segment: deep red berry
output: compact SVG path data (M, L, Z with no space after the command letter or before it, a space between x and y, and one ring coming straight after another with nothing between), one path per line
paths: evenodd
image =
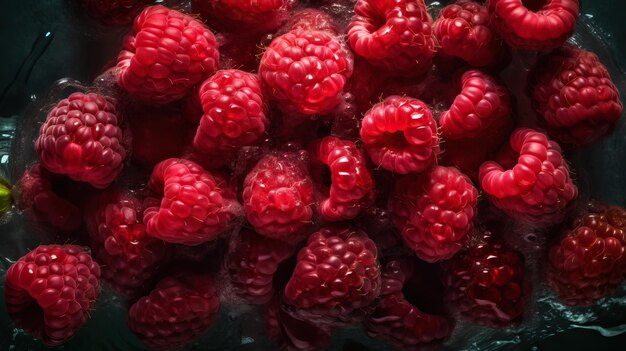
M119 69L118 83L131 97L155 104L163 104L179 100L192 91L193 87L217 70L219 59L218 44L212 32L196 19L177 11L159 5L146 8L135 20L132 34L125 39L124 48L119 54L117 65Z
M623 109L618 88L614 85L606 68L594 53L567 45L561 48L540 57L529 77L529 87L534 106L547 129L550 136L560 143L572 145L587 145L611 133L616 127Z
M192 0L192 8L211 24L223 30L232 31L252 31L261 33L265 32L269 32L279 27L289 18L290 12L296 0Z
M86 182L99 189L105 188L112 183L121 171L126 152L122 144L122 132L119 126L120 122L114 103L105 97L94 93L85 94L81 93L74 93L67 98L60 101L49 113L44 123L41 127L35 145L42 166L55 173L66 174L73 180Z
M177 159L167 159L156 165L150 178L148 187L155 197L147 200L148 204L143 217L147 233L156 238L173 243L189 245L196 245L213 240L228 228L241 211L241 207L233 190L222 178L208 172L192 161Z
M390 171L402 174L414 172L422 172L436 163L439 150L439 139L437 133L437 125L427 105L418 99L396 96L390 96L383 101L375 105L364 115L360 131L360 135L366 150L375 165Z
M89 16L107 25L126 25L132 22L135 16L145 7L155 2L152 0L80 0L82 6Z
M577 197L578 191L570 176L569 168L567 162L563 159L560 146L542 133L531 129L521 128L513 132L510 139L510 146L506 147L496 161L489 161L480 166L479 181L493 204L511 216L521 220L536 223L555 223L561 220L568 205Z
M338 35L340 31L333 18L327 12L311 8L307 8L296 12L291 15L288 21L283 27L285 31L289 31L299 29L322 31L326 31L334 35Z
M17 325L39 339L47 345L59 345L64 343L74 335L86 322L100 292L100 267L83 248L73 245L40 245L18 260L7 270L4 288L4 297L8 313Z

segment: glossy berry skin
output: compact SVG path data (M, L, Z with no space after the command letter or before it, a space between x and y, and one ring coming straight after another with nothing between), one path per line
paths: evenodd
M132 34L125 39L123 49L118 56L117 65L119 69L118 85L133 98L155 104L164 104L181 99L192 91L193 87L215 72L219 63L218 44L212 32L196 19L177 11L159 5L146 8L135 20Z
M419 258L427 262L434 262L451 258L465 245L469 233L472 229L476 211L478 192L468 177L455 168L437 166L429 172L416 176L407 176L397 182L395 192L391 198L389 208L394 224L401 234L406 245L414 251Z
M570 177L569 168L562 155L560 146L542 133L528 128L519 128L513 132L510 139L509 146L502 151L496 161L489 161L480 166L479 179L483 189L487 193L492 204L514 218L533 223L544 224L555 223L561 221L567 206L578 196L578 190Z
M435 51L435 41L431 31L432 20L427 11L423 0L358 0L355 5L354 10L356 15L348 27L348 38L351 46L356 54L367 59L369 63L384 70L392 75L405 76L416 76L424 74L430 69Z
M102 189L111 184L122 170L126 152L122 143L122 132L119 126L120 122L114 103L106 97L93 93L74 93L67 98L60 101L49 113L44 123L41 127L35 145L42 166L55 173L68 175L72 180L86 182L98 189Z
M340 40L329 32L300 29L296 29L275 38L266 50L260 62L259 75L272 99L281 104L283 108L290 108L299 113L307 115L321 114L331 112L340 102L344 87L353 70L353 63L351 55Z
M100 292L100 267L81 247L73 245L40 245L18 260L7 270L4 288L4 295L7 311L16 324L49 346L61 345L69 340L86 322Z
M264 237L248 229L243 229L232 243L226 261L229 277L236 294L244 299L249 304L267 304L274 295L274 276L280 263L290 257L293 252L292 247L284 242Z
M327 195L320 204L320 211L324 221L336 221L353 219L364 209L369 207L373 204L376 195L372 176L366 162L365 154L352 142L329 136L312 143L311 147L312 169L321 177L326 169L330 172L331 183L328 190L323 192Z
M200 87L198 95L202 106L203 114L193 142L193 147L197 152L205 154L233 153L243 146L255 144L264 136L268 122L266 115L266 106L258 77L254 74L234 69L221 70L204 82Z
M15 186L12 192L13 197L19 209L23 211L28 219L38 223L42 223L60 231L68 233L72 232L79 228L82 222L82 215L81 210L69 201L55 192L52 185L51 174L38 163L36 163L28 168Z
M463 317L477 324L497 328L509 327L519 325L523 320L530 295L531 288L529 279L525 272L524 259L521 254L505 247L499 242L488 240L477 244L468 250L459 254L445 264L443 281L446 288L445 297L452 309Z
M461 0L442 9L439 16L433 25L433 33L444 53L450 56L458 57L475 67L483 67L495 64L502 55L505 48L499 36L489 26L490 17L488 9L477 2L465 0Z
M86 216L86 225L95 259L102 267L102 276L113 289L126 296L132 297L143 292L165 262L168 250L164 243L147 235L143 221L143 203L130 192L118 191L112 191L95 197L88 208Z
M536 0L532 1L512 0L488 0L488 6L491 17L491 27L500 34L504 41L514 49L537 50L547 50L559 47L573 34L579 10L579 0Z
M143 218L147 233L155 238L168 242L193 246L214 240L231 225L234 220L241 212L241 205L237 202L235 193L223 179L210 173L192 161L177 159L167 159L156 165L148 183L148 189L153 193L154 197L146 201L147 205Z
M245 178L243 188L243 203L247 219L258 233L267 237L293 243L300 241L313 222L315 211L315 204L313 184L304 167L294 155L288 154L269 154L261 159Z
M413 172L421 172L429 168L437 162L437 155L440 149L436 123L427 105L419 100L407 97L390 96L367 111L363 118L360 131L360 135L366 150L375 165L384 169L401 174L405 174Z
M570 229L564 231L560 239L549 250L548 281L550 286L559 297L567 304L573 306L591 306L599 299L608 296L621 286L626 278L626 209L616 206L610 206L595 202L591 202L587 206L586 211L574 219Z
M192 9L204 18L213 26L214 25L221 30L232 31L251 31L259 33L269 32L279 27L289 18L290 12L297 0L192 0Z
M534 106L537 111L541 121L546 127L550 136L560 143L577 146L583 146L594 142L611 133L616 127L623 109L618 88L614 85L606 68L594 53L567 45L540 57L533 71L529 76L529 87Z
M220 309L220 301L211 279L207 276L195 274L188 272L182 272L162 279L148 295L141 298L130 307L128 314L129 329L147 345L154 349L172 349L179 348L195 340L212 327Z
M155 2L152 0L79 0L82 6L89 16L107 25L114 25L119 26L126 25L132 22L135 16L145 7Z
M306 8L292 14L283 27L285 31L290 31L298 29L312 30L329 32L330 34L337 35L340 33L340 29L335 22L332 16L325 11L312 8Z
M345 227L325 227L309 236L307 245L298 252L297 263L292 275L285 288L284 295L287 303L297 308L297 312L302 316L332 323L351 323L360 310L373 302L379 294L381 289L380 266L377 260L377 249L373 241L369 239L365 233Z

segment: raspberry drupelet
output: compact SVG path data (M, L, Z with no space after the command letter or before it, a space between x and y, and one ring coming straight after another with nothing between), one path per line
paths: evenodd
M261 33L270 32L281 26L290 16L290 12L297 0L191 0L193 10L198 13L211 24L222 30L239 32L248 31L252 31L256 33Z
M505 147L495 161L489 161L482 164L479 173L479 180L483 189L488 194L492 204L514 218L536 224L547 224L556 223L561 221L569 204L575 200L578 194L578 189L571 179L568 165L562 155L560 146L542 133L528 128L518 128L510 137L509 146Z
M40 245L18 260L7 270L4 285L4 297L8 313L17 325L50 346L61 345L70 339L86 322L100 292L100 267L81 247L73 245Z
M285 31L290 31L298 29L314 30L321 31L326 31L334 35L338 35L341 31L330 14L321 10L311 8L307 8L293 13L283 27Z
M39 132L35 145L42 166L54 173L65 174L74 180L88 183L94 187L100 189L106 188L114 181L123 168L123 162L126 156L126 151L122 143L122 134L115 104L106 97L93 93L73 93L67 98L60 101L49 113Z
M387 170L402 174L424 171L437 163L437 156L440 149L436 123L427 105L419 100L407 97L390 96L367 111L363 118L360 131L360 135L366 150L375 165Z
M125 39L123 48L118 57L117 67L119 68L118 85L133 98L155 104L165 104L181 99L192 91L193 87L215 72L219 63L218 44L213 33L200 22L193 18L180 12L159 5L146 8L135 20L132 34Z

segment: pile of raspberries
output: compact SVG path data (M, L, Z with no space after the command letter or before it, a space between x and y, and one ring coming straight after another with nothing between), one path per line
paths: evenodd
M265 319L265 332L282 350L324 350L337 328L360 326L368 334L401 349L436 348L448 339L461 319L493 328L518 327L525 319L534 282L544 282L564 304L587 307L615 291L626 278L626 210L579 195L575 173L564 156L565 152L598 141L615 130L622 113L619 92L598 56L566 42L573 32L579 12L579 0L489 0L484 3L460 0L433 14L423 0L298 1L294 0L193 0L185 13L144 0L81 0L86 13L109 25L133 24L113 67L106 73L116 81L72 93L50 109L33 144L38 157L15 184L11 195L32 229L61 244L42 245L23 255L7 270L4 288L6 309L16 324L49 346L64 344L86 323L104 284L128 301L128 328L152 350L178 349L196 340L214 326L221 307L257 304ZM531 53L535 64L526 77L527 97L515 96L497 75L511 66L512 58L520 49ZM509 229L516 222L545 235L544 255L536 267L514 244ZM537 115L523 120L516 111L530 103Z

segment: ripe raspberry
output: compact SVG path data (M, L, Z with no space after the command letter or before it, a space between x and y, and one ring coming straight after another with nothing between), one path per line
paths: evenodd
M489 12L487 8L476 2L467 0L459 0L456 4L452 4L443 8L433 26L433 33L440 45L443 52L448 55L461 58L472 66L477 67L483 67L496 64L506 49L503 44L501 39L489 26Z
M529 78L529 85L534 105L542 121L547 128L549 135L560 143L578 145L587 145L611 133L615 128L621 116L623 107L618 89L613 83L606 68L593 53L567 45L548 54L541 56Z
M299 113L307 115L328 113L334 109L340 101L344 86L352 73L353 65L351 54L336 37L327 32L296 29L274 39L263 55L259 69L259 75L267 87L272 98L278 102L294 109Z
M266 115L266 109L258 77L253 74L238 70L221 70L203 83L199 90L199 96L202 106L203 114L193 142L194 149L200 153L206 154L235 153L241 146L251 145L257 142L264 136L268 122Z
M152 236L167 242L194 246L214 239L229 227L240 211L240 205L236 200L236 194L224 180L208 172L192 161L177 159L167 159L156 165L148 183L148 188L161 199L148 199L150 206L146 208L143 217L147 233Z
M439 151L439 141L437 133L437 126L427 105L418 99L396 96L390 96L383 101L375 105L364 115L360 131L360 135L365 148L373 162L378 166L390 171L402 174L413 172L421 172L436 164Z
M220 309L220 302L212 281L209 277L185 272L163 278L150 293L140 299L129 308L129 328L147 345L156 349L166 349L179 348L201 336L212 327Z
M326 12L321 10L311 8L307 8L292 14L287 22L283 27L286 32L298 29L321 31L326 31L334 35L338 35L340 31L333 18Z
M244 31L269 32L281 26L288 18L291 10L296 0L192 0L192 8L210 23L222 30L233 31Z
M27 169L15 186L13 192L13 196L20 210L24 211L25 215L31 220L49 225L54 228L67 233L73 232L79 228L81 224L82 215L80 209L66 199L56 193L53 188L51 180L51 174L37 163Z
M231 248L226 261L230 279L234 287L237 294L251 304L264 304L268 303L274 294L274 286L273 279L280 263L290 257L292 253L292 248L287 244L281 241L271 239L261 236L250 230L243 230L239 235L231 244Z
M89 16L100 21L104 24L111 25L126 25L132 22L135 16L145 7L154 2L154 0L80 0L82 6Z
M336 221L353 219L365 208L369 207L373 204L376 194L374 188L374 184L371 173L367 166L365 156L356 146L353 142L329 136L315 142L310 146L313 165L319 176L318 178L322 178L325 171L330 172L330 187L325 191L326 197L320 204L320 211L324 221Z
M310 319L318 319L332 323L343 322L352 323L353 319L359 317L360 310L373 302L379 294L381 289L380 266L377 260L377 249L373 241L369 239L365 233L345 227L325 227L311 235L308 240L307 246L300 250L297 257L297 263L292 275L285 288L284 294L287 302L297 308L297 313Z
M63 344L75 334L86 322L100 291L100 268L82 248L74 245L41 245L22 257L7 270L4 291L4 297L8 312L16 324L46 344L51 346Z
M157 273L167 254L166 244L151 237L146 234L142 216L143 208L141 201L132 194L126 192L114 191L110 193L104 193L94 199L86 214L87 229L90 236L91 245L95 258L102 267L102 276L116 291L131 297L144 291L147 284Z
M42 166L55 173L66 174L73 180L86 182L99 189L105 188L112 183L121 171L126 152L121 143L122 135L114 104L105 97L92 93L87 94L79 93L73 93L67 98L60 101L50 112L40 130L35 145L36 150L39 155Z
M423 0L359 0L355 5L354 10L356 14L348 28L348 35L350 44L355 53L365 58L373 65L382 68L392 75L407 76L422 75L430 69L435 51L435 41L431 31L432 20L427 11Z
M479 180L484 191L488 194L492 204L505 212L509 215L518 219L535 223L555 223L562 219L565 209L577 196L578 190L570 177L568 165L562 156L560 146L542 133L526 128L519 128L511 135L510 146L503 150L511 155L502 154L494 161L485 162L479 169Z
M396 183L396 190L390 201L389 211L394 215L393 220L395 225L401 233L406 245L414 251L418 257L427 262L434 262L448 259L455 255L466 243L468 234L473 229L473 221L476 215L476 209L478 192L467 177L455 168L449 167L436 166L432 171L416 176L410 176L403 178Z
M489 0L488 5L491 18L491 27L498 32L505 42L515 49L538 50L546 50L560 47L573 33L579 11L579 0L535 0L531 1L511 0Z
M597 300L614 292L626 280L626 209L616 206L612 206L591 202L584 213L573 221L570 229L565 231L562 237L550 250L548 272L548 282L551 287L567 305L578 306L586 306L594 304Z
M531 286L528 277L525 273L524 259L521 254L505 247L500 243L488 238L482 240L467 251L460 253L445 264L444 284L446 288L446 299L455 311L477 324L493 327L506 327L519 324L523 318L530 295Z
M191 91L195 85L209 76L217 69L219 62L218 44L213 34L197 20L180 12L159 5L146 8L135 20L132 34L125 39L124 48L119 54L117 66L120 70L117 83L132 97L155 104L164 104L181 99Z

